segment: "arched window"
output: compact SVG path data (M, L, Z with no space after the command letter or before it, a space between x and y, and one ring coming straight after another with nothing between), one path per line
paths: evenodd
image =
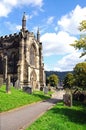
M36 50L33 44L30 49L30 64L34 66L35 66L36 62Z

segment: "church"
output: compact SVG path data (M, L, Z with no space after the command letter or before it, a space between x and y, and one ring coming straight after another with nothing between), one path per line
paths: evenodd
M16 33L4 36L5 37L1 36L0 39L0 77L3 77L4 82L5 81L7 77L7 75L10 75L10 81L13 85L13 87L18 80L19 84L19 88L27 87L31 87L34 91L34 89L39 89L44 87L45 85L45 76L44 67L42 51L42 42L40 42L40 33L38 28L37 32L37 36L35 36L33 32L29 32L26 28L26 16L24 12L22 20L22 28L18 34Z

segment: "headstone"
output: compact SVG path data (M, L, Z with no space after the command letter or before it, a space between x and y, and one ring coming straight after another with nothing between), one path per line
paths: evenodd
M32 88L30 87L23 87L23 91L28 93L31 94L32 94Z
M72 105L72 94L65 94L64 93L63 98L64 105L71 107Z
M11 93L10 88L10 75L8 75L6 81L6 91L7 93Z
M18 79L15 83L15 88L19 89L18 88L20 87L20 83Z
M40 91L43 91L43 87L40 87Z
M48 92L48 88L46 87L44 87L44 94L47 94Z
M3 84L3 79L4 78L0 77L0 88Z

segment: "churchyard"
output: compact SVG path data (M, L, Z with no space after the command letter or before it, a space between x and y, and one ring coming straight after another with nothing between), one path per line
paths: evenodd
M81 103L82 102L73 102L73 106L72 107L64 106L63 102L60 102L56 104L53 108L48 111L36 121L29 127L25 130L85 130L86 128L86 105Z
M9 93L6 93L6 86L5 85L1 87L0 88L0 112L8 111L9 110L23 106L29 104L40 101L50 98L50 94L53 92L50 92L46 94L45 95L43 91L35 91L31 94L29 94L25 92L22 90L15 89L14 87L10 87L11 93L7 94Z

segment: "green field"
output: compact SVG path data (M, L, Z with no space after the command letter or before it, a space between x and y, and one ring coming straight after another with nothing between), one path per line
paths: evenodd
M62 102L61 102L57 104L52 108L52 109L47 112L35 122L28 128L25 130L86 130L86 105L81 105L81 103L74 103L74 106L70 108L71 107L68 107L64 106Z
M15 108L17 108L24 105L39 101L44 100L50 98L50 94L45 95L42 91L35 91L31 94L28 94L22 91L23 90L18 90L13 87L11 87L11 94L7 94L5 88L5 86L4 86L0 88L0 112L8 111L9 110Z

